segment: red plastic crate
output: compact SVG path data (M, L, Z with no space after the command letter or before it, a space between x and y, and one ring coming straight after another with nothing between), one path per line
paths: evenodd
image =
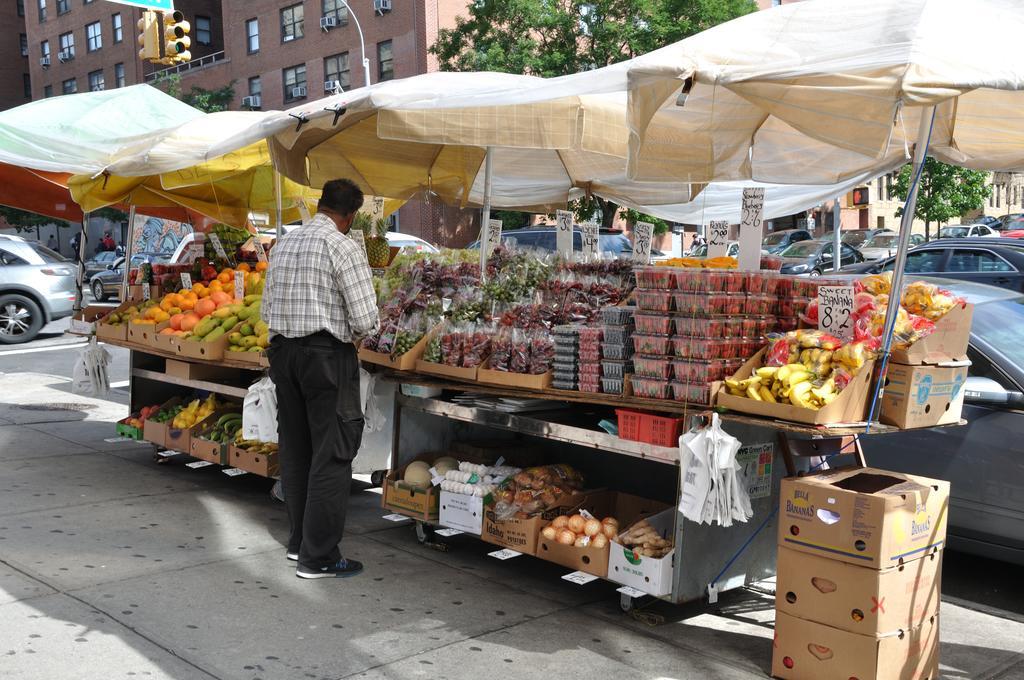
M678 440L684 429L684 418L678 418L622 409L616 409L618 424L619 438L662 446L673 447L678 446Z

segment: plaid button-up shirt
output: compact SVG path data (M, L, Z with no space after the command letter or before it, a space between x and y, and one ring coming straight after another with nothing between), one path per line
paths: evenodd
M284 235L271 250L261 307L262 318L267 322L271 336L279 334L292 339L324 330L343 342L353 342L377 330L379 322L377 303L364 250L355 241L337 231L335 222L319 212L309 223Z

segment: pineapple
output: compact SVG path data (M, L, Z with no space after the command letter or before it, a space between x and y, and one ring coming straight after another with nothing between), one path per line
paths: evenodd
M388 230L388 226L385 219L379 218L373 226L374 232L373 237L367 236L366 241L367 257L369 265L374 268L382 268L388 265L390 257L390 250L386 236Z

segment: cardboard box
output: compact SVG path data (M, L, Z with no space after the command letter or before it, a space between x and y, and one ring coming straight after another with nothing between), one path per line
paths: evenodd
M906 429L931 427L959 422L964 402L963 386L967 377L969 361L938 365L922 365L912 366L890 363L887 370L879 417L880 422Z
M382 506L391 511L428 522L439 521L440 487L430 487L425 490L416 489L404 486L400 481L404 475L406 465L397 470L389 471L384 481L382 499ZM444 454L440 453L431 453L415 458L429 463Z
M421 359L417 360L415 370L419 373L434 375L447 378L451 378L464 381L476 381L478 377L479 367L466 368L450 366L443 364L425 361Z
M167 433L169 429L169 423L163 423L157 422L151 419L144 420L143 438L158 447L173 448L167 445ZM182 401L181 397L173 397L161 405L158 411L180 404Z
M238 328L237 324L231 331L225 333L218 338L209 342L200 340L188 339L181 339L178 349L178 354L184 357L209 361L218 361L223 359L228 343L228 334Z
M277 475L279 470L278 457L278 452L266 454L258 454L232 444L228 446L226 465L265 477L273 477Z
M120 324L116 326L97 320L96 327L96 336L98 340L107 341L113 343L123 343L127 341L127 333L129 324ZM133 301L127 301L111 310L108 309L108 314L104 314L103 317L116 313L120 313L130 307L139 304Z
M640 519L652 516L666 509L666 504L627 494L610 491L602 491L585 495L585 500L577 507L564 514L575 514L581 510L585 510L598 519L611 516L617 519L622 527L630 526ZM603 578L607 577L611 542L599 549L591 546L583 547L563 544L544 538L542 534L538 538L537 557L565 566L571 569L593 574Z
M227 465L227 446L219 442L210 440L205 438L212 428L205 428L192 436L190 444L190 449L189 453L192 457L222 465Z
M502 520L498 519L492 506L485 507L481 536L485 542L512 549L524 554L537 555L539 532L555 517L572 508L578 507L586 498L586 494L572 494L558 498L553 506L539 515L523 519L514 518Z
M181 336L157 333L150 345L150 346L157 350L173 354L177 354L182 340Z
M72 316L69 326L68 332L72 334L89 336L94 334L96 330L97 321L110 312L111 308L106 306L90 305L81 310Z
M533 390L539 390L548 389L552 382L552 371L541 374L524 374L488 369L482 367L478 369L477 381L484 383L495 384Z
M906 365L937 364L952 361L960 361L967 358L967 350L973 314L973 305L968 303L954 308L936 322L934 332L905 349L893 349L890 361Z
M143 284L131 284L129 287L128 297L130 300L143 301L144 297L143 288ZM150 284L150 299L157 299L161 298L163 294L159 285L155 284Z
M942 548L946 534L950 486L948 482L870 468L851 468L847 467L809 476L783 479L780 492L779 546L875 569L882 569L914 560Z
M880 638L852 633L777 612L773 645L772 676L786 680L846 680L851 677L866 680L938 680L939 618L936 614L917 627L903 634Z
M171 359L167 359L165 363L165 374L187 380L210 380L214 381L223 378L229 378L237 375L237 371L229 367Z
M269 361L266 356L265 351L257 352L236 352L225 350L223 357L224 359L252 365L253 369L256 369L269 367Z
M153 337L165 328L169 327L169 322L164 322L156 323L131 323L127 324L127 341L139 345L151 345L153 341Z
M637 554L631 549L612 540L610 547L607 577L611 581L632 587L654 596L662 596L672 594L675 550L661 558L643 557ZM646 519L648 523L660 533L662 537L674 540L678 509L673 507ZM622 526L620 530L625 531L629 526Z
M366 362L384 366L396 370L405 371L414 370L417 362L423 355L430 334L428 331L409 351L402 355L394 358L389 354L375 352L360 348L358 352L359 359Z
M776 611L862 635L880 637L914 628L939 611L942 552L934 553L901 565L879 570L849 564L828 558L800 552L779 546L778 553L776 588Z
M439 523L444 526L460 530L477 536L481 535L484 511L483 498L441 491L439 503Z
M716 402L718 406L742 413L748 413L788 421L817 425L836 423L857 423L865 421L869 404L870 388L874 365L873 359L865 364L847 386L832 403L817 410L798 407L790 404L765 402L733 395L728 392L723 383L719 388ZM762 349L744 364L732 378L738 380L746 379L758 368L762 366L762 360L765 350Z

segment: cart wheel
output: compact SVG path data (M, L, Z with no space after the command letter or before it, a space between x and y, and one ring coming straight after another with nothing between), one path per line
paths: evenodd
M386 470L376 470L371 473L370 480L371 486L376 487L382 487L386 476L387 472Z
M620 609L625 613L630 613L635 609L637 600L633 597L620 592Z
M421 521L415 521L415 529L418 542L425 545L434 542L434 531L433 526Z

